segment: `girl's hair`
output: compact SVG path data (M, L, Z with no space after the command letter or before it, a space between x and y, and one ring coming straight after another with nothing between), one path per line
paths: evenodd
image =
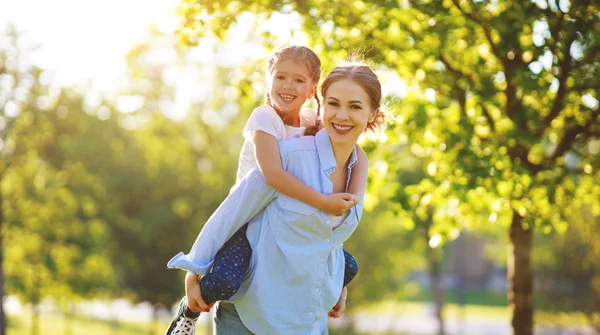
M320 59L314 51L307 47L298 45L284 45L272 51L267 60L266 71L267 75L270 75L274 69L276 65L285 60L292 60L301 62L306 65L310 78L316 86L319 82L321 74L321 63ZM321 121L320 114L320 101L316 92L315 93L314 97L317 103L317 120L315 125L307 128L305 134L308 135L314 135L319 130ZM265 97L265 103L272 107L272 105L268 90ZM281 116L285 123L286 123L285 116Z
M321 86L321 94L324 99L327 90L331 84L341 80L348 79L354 82L363 88L370 98L370 104L375 114L374 120L368 123L366 129L371 131L384 130L387 116L385 112L381 109L382 94L381 83L371 68L365 63L354 61L345 61L334 68L328 75Z

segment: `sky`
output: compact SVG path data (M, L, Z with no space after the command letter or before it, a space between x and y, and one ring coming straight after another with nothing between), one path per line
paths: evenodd
M164 32L173 32L177 24L175 13L176 0L4 0L0 0L0 29L4 30L9 24L13 24L20 31L26 34L39 47L33 55L33 61L39 66L52 72L54 80L63 85L84 84L92 78L94 87L101 91L108 91L125 69L125 55L134 43L142 41L149 32L152 23Z
M120 80L126 75L126 55L134 44L146 40L150 33L150 27L154 26L163 33L170 34L174 32L179 19L174 12L179 0L0 0L0 29L4 30L11 23L34 44L39 46L32 55L32 62L50 73L53 83L62 86L84 86L90 88L97 96L116 92ZM282 43L294 43L307 44L301 34L291 34L300 29L301 19L298 15L274 14L269 21L262 23L256 32L252 26L253 15L238 17L238 25L228 36L225 42L207 39L192 52L203 64L225 63L234 67L245 61L258 59L265 56L263 47L249 36L268 29ZM173 70L171 77L176 78L177 92L173 106L165 106L170 118L183 119L191 102L202 97L202 92L209 92L211 66L204 66L204 73L198 74L196 69L182 68ZM402 96L406 95L406 84L395 76L385 74L381 79L389 84L384 86L386 92ZM125 106L121 112L131 109ZM126 96L122 102L129 101Z

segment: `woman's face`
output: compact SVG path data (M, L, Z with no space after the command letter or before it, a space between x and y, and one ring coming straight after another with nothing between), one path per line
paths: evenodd
M374 114L370 104L370 99L367 93L360 85L349 79L344 79L331 84L325 93L324 102L323 124L329 135L332 143L356 143L359 137L366 129L368 122L371 122Z

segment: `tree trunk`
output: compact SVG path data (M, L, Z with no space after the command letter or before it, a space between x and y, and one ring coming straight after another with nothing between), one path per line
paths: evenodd
M513 216L510 228L510 241L509 252L507 262L508 300L512 315L511 322L514 335L533 335L533 274L531 261L532 233L532 228L524 230L522 224L523 218L518 213L513 211Z
M432 223L432 219L433 214L430 209L429 214L429 218L424 222L424 234L426 245L426 256L429 270L429 274L431 282L432 296L434 304L434 312L438 322L438 328L437 335L445 335L445 329L443 313L443 296L444 294L441 282L441 252L438 246L433 248L429 246L429 240L431 239L430 230Z
M39 335L39 302L33 302L32 307L32 314L31 331L31 335Z
M438 321L438 328L437 335L445 335L445 329L443 313L443 290L441 282L441 266L439 256L439 250L428 247L427 250L427 255L429 266L429 271L431 282L432 291L435 311L435 315Z
M71 303L69 303L69 305L66 310L64 314L64 334L67 335L73 335L74 333L73 328L75 313L76 315L75 309L75 305Z
M152 304L152 319L149 326L149 335L153 335L157 332L156 331L158 324L158 304Z

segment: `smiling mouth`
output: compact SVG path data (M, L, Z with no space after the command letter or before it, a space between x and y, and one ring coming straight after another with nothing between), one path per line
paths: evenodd
M296 97L292 95L284 94L279 94L280 98L284 101L286 102L290 102L294 100Z
M331 124L334 129L337 133L343 134L347 133L355 127L353 126L347 125L343 125L337 124L332 122Z

